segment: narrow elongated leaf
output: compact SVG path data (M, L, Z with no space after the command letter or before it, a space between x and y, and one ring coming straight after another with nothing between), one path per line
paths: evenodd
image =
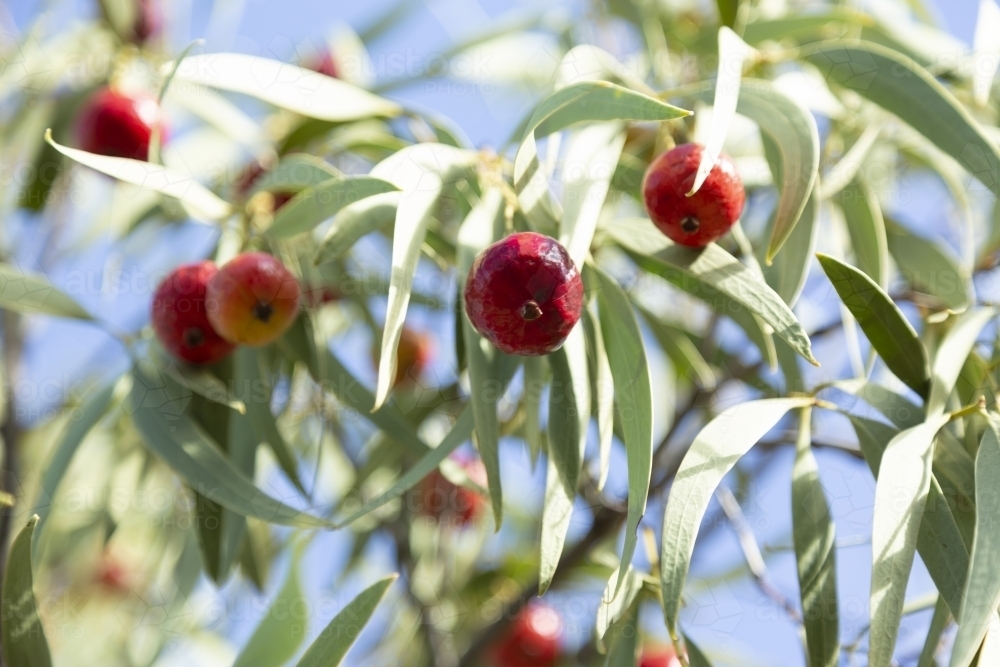
M666 624L672 634L676 634L682 594L700 524L714 492L720 482L742 456L790 410L813 404L812 398L782 398L749 401L727 409L718 415L701 430L682 461L669 495L665 512L660 562L662 602Z
M945 307L954 312L963 312L975 301L970 274L954 254L940 244L913 234L900 225L886 224L888 249L908 283L916 290L924 292L937 298Z
M973 39L973 47L975 64L973 68L973 91L976 102L984 108L987 104L1000 60L1000 9L995 0L980 0L976 27Z
M711 389L716 386L714 371L688 335L684 332L662 320L646 309L637 304L649 328L676 368L687 375L693 382L697 382L702 388Z
M642 335L627 295L614 279L595 266L587 265L588 273L592 272L596 277L602 334L605 340L614 384L614 394L628 463L628 515L622 559L623 571L630 565L636 544L638 524L645 512L652 468L653 424L652 384Z
M957 161L996 195L1000 196L1000 148L986 136L978 123L949 91L922 67L897 51L871 43L861 42L832 41L820 44L803 54L827 79L856 92L897 116Z
M633 604L617 622L609 630L606 642L609 646L607 659L604 667L633 667L636 662L639 645L640 632L637 627L639 608L638 604Z
M183 413L186 393L167 376L145 370L141 364L133 370L133 386L129 398L129 407L132 420L148 448L163 460L194 489L214 502L245 516L252 516L272 523L309 528L331 528L332 524L325 520L294 509L266 494L258 488L223 455L219 448Z
M718 33L719 57L719 66L716 80L710 128L694 181L688 196L692 195L699 190L720 156L729 126L735 116L739 98L744 66L757 52L747 44L729 27L723 26Z
M560 561L573 512L574 501L576 495L575 490L569 490L552 457L550 455L548 463L540 540L539 581L539 596L544 595L548 590Z
M880 206L874 193L868 184L861 180L854 180L840 192L837 200L842 209L858 267L885 291L888 286L888 250L885 225Z
M6 665L22 667L51 667L51 657L43 626L40 619L33 587L32 556L33 533L39 518L33 515L26 526L18 533L7 556L7 566L3 575L2 614L0 618L0 631L2 654Z
M20 313L39 313L86 320L93 319L91 315L71 297L54 286L43 274L27 270L12 264L0 263L0 307Z
M716 5L718 9L722 25L732 28L735 24L737 17L740 3L739 0L716 0Z
M808 200L799 220L786 241L785 252L776 256L770 264L762 267L765 280L784 301L791 307L796 303L808 277L809 270L814 254L820 215L818 198L813 194Z
M937 416L920 425L901 432L890 441L882 457L876 492L872 543L873 565L871 589L871 617L869 663L874 667L888 667L891 662L903 609L905 591L917 545L918 535L931 483L931 446L937 432L948 420L948 416Z
M332 178L300 192L275 214L274 221L267 231L269 235L282 238L309 231L334 215L348 205L375 195L396 191L396 187L385 181L367 176L351 176L339 178Z
M335 259L349 250L360 238L369 233L389 226L395 221L401 197L399 192L381 193L348 205L339 211L315 255L313 261L316 265Z
M836 575L836 533L819 475L818 466L811 450L811 409L807 407L802 410L796 457L792 475L792 506L793 532L808 653L810 667L837 667L840 653Z
M591 347L589 353L592 359L592 369L594 373L592 390L598 434L599 472L597 483L598 490L603 489L610 467L610 456L614 433L615 393L613 374L598 317L591 308L584 312L587 337Z
M699 250L673 244L646 219L615 220L606 230L617 243L631 253L652 259L662 269L660 275L682 289L711 303L710 298L722 295L725 300L725 311L735 313L746 310L759 317L768 325L798 353L813 364L818 364L812 355L808 336L784 301L748 267L713 243Z
M820 263L841 299L856 319L872 345L892 372L921 396L927 397L930 381L927 354L915 331L888 295L866 275L857 269L827 255L817 253Z
M176 79L249 95L279 107L316 119L336 122L351 121L374 116L391 117L399 114L402 110L396 103L377 96L342 80L291 64L254 56L232 53L212 53L185 58L177 68ZM166 63L163 68L172 68L174 63Z
M256 178L253 183L248 195L263 191L292 192L299 192L308 188L312 188L332 179L343 178L342 172L323 160L304 153L294 153L283 157L276 166Z
M935 657L940 647L943 633L949 623L950 615L947 605L942 597L938 598L922 651L916 667L937 667Z
M693 642L689 636L685 634L684 637L685 646L687 650L689 663L692 667L712 667L711 663L701 649Z
M538 456L547 449L540 423L541 403L546 384L545 373L546 364L543 358L536 357L527 357L523 360L524 376L524 391L523 404L525 413L524 436L530 450L533 466L537 464Z
M1000 435L994 422L990 420L982 438L976 460L976 529L970 556L970 566L963 593L962 602L961 621L952 652L950 667L968 667L972 662L1000 603L1000 561L996 556L1000 547L1000 523L996 522L997 498L995 490L1000 482Z
M374 584L356 597L332 620L299 661L296 667L339 667L348 652L373 614L388 589L397 579L399 575L392 575Z
M241 413L246 413L246 406L242 400L232 394L226 384L211 372L206 369L190 366L171 363L163 366L162 370L170 375L178 383L192 392L210 400L227 406Z
M280 667L293 657L303 642L308 625L307 618L303 618L302 613L304 598L299 575L301 553L296 553L292 559L284 583L261 621L257 626L247 643L237 657L232 667Z
M941 342L935 354L931 372L931 388L926 410L929 417L934 417L944 412L948 398L951 394L963 365L971 352L979 335L988 322L996 316L995 309L988 307L969 312L958 321Z
M837 194L850 185L852 181L859 183L864 183L864 178L856 178L857 174L868 155L885 122L875 122L867 126L857 140L835 165L825 175L819 188L819 195L821 199L827 199Z
M570 334L562 348L548 355L552 376L549 398L549 410L547 434L548 453L566 487L566 493L575 496L578 487L586 442L586 434L590 413L589 379L587 375L586 345L582 326L578 325Z
M194 216L211 221L220 221L231 213L231 206L189 175L172 170L166 167L138 160L100 155L60 145L52 139L51 131L47 131L45 138L54 148L74 161L128 183L177 199L183 203Z
M925 411L897 392L882 385L862 379L835 382L831 385L855 395L862 399L881 413L899 429L906 429L922 423L925 419Z
M622 580L623 584L618 586L620 568L616 568L612 574L605 588L597 610L595 626L595 634L599 647L607 645L607 634L612 631L615 624L627 616L642 589L643 583L642 577L629 565ZM633 665L636 657L632 655Z
M559 240L566 248L577 267L582 266L588 254L595 230L625 141L624 123L611 121L588 126L574 133L568 144L563 170L563 216L560 227Z

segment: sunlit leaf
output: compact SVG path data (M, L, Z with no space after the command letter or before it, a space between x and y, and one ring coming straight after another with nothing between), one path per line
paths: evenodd
M396 191L396 187L382 180L366 176L347 176L340 178L332 178L301 191L276 212L274 221L267 231L271 236L283 238L308 231L330 218L349 205L375 195Z
M613 375L602 330L597 316L592 309L586 309L583 315L583 319L590 348L588 352L591 358L594 375L592 381L592 398L594 403L598 434L599 470L597 485L598 490L602 490L606 482L609 471L611 450L614 433L615 392Z
M940 244L913 234L899 225L887 224L886 229L888 249L905 278L915 290L921 291L937 298L945 307L954 312L962 312L975 302L970 274L955 255Z
M307 619L302 616L303 604L305 600L300 581L299 573L301 553L296 552L291 560L286 578L266 613L237 657L232 667L280 667L294 656L304 640L308 626Z
M636 600L643 586L642 577L631 566L627 566L625 576L619 576L620 567L613 572L603 592L597 611L595 627L595 634L599 645L606 645L608 632L613 630L613 625L625 617ZM618 584L620 577L623 582L620 588ZM635 657L633 653L632 658L633 664Z
M323 160L305 153L293 153L283 157L276 166L266 171L254 180L252 186L247 194L251 196L261 191L296 192L317 186L331 179L344 177L342 172Z
M541 523L538 595L544 595L550 586L561 558L573 512L576 489L570 490L550 456L547 467L546 486Z
M383 194L375 195L348 205L339 211L312 260L316 265L332 260L348 251L361 237L376 230L388 227L395 221L401 197L400 192L389 192Z
M950 613L943 598L939 598L935 606L934 612L921 654L916 667L936 667L938 663L935 658L940 647L943 633L950 620Z
M888 250L885 224L879 203L870 186L864 180L854 180L842 189L836 200L842 208L857 266L885 291L888 285Z
M570 334L562 348L547 356L552 374L549 397L549 407L547 437L549 458L554 464L565 486L567 495L575 496L578 487L583 460L591 404L589 392L590 386L587 372L586 343L582 326L578 324Z
M2 614L0 618L0 631L2 653L5 665L23 667L52 667L50 652L37 606L33 585L32 555L33 533L39 518L33 515L25 527L19 531L7 555L7 566L3 575Z
M972 311L960 318L943 339L936 350L931 371L931 387L926 409L928 416L933 417L944 412L948 398L951 394L961 369L972 350L979 335L988 322L996 316L996 311L990 307Z
M86 320L93 319L91 315L71 297L53 285L44 274L24 269L16 265L0 263L0 307L22 313L39 313Z
M786 241L785 252L777 254L770 266L766 265L761 267L766 281L783 300L791 307L795 305L805 284L813 258L819 224L820 212L818 199L814 193L808 200L799 220Z

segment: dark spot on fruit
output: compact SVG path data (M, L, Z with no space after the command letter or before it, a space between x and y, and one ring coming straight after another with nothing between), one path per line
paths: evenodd
M681 226L682 230L687 233L693 233L697 231L700 227L698 219L692 216L688 216L682 221Z
M258 302L253 309L253 314L256 319L266 323L270 318L274 311L273 305L261 302Z
M188 327L183 333L183 341L184 345L190 348L194 348L202 345L205 341L205 336L202 330L197 327Z
M520 312L521 317L526 321L533 321L538 319L543 314L538 304L534 301L528 301L521 307Z

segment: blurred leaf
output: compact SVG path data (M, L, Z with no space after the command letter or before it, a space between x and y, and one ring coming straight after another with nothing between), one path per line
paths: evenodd
M973 39L974 62L972 87L975 100L979 106L984 107L988 104L990 94L1000 61L1000 9L995 0L980 0L976 26Z
M658 273L670 282L698 298L708 301L712 306L712 297L722 297L725 301L724 312L733 314L746 309L758 316L767 324L797 352L813 364L817 363L811 353L809 338L787 305L749 268L717 245L711 244L698 250L672 243L646 219L618 220L606 230L617 243L631 253L652 258L661 269Z
M757 56L756 50L746 44L731 28L731 23L727 23L718 30L719 66L715 84L711 124L692 187L688 193L688 197L698 191L719 159L730 124L735 116L745 64Z
M339 211L321 243L313 259L313 263L317 265L334 259L345 253L363 236L374 231L388 227L395 221L401 197L400 192L390 192L382 194L375 195L346 206Z
M625 568L631 563L636 544L638 524L645 512L652 470L653 422L652 384L642 335L627 295L614 279L593 264L587 264L587 272L595 274L602 334L606 343L608 358L614 383L614 397L627 458L628 480L628 516L621 562Z
M643 586L643 578L630 566L622 565L613 572L603 592L597 611L595 627L595 635L599 647L608 647L608 632L613 630L613 625L619 622L629 614ZM630 667L634 666L635 656L633 651ZM620 575L621 567L627 568L624 576ZM619 586L619 579L623 583Z
M955 97L929 73L910 59L892 50L875 44L833 41L822 43L803 55L828 79L867 98L897 116L959 162L962 166L995 194L1000 196L1000 150L983 132L979 125Z
M246 413L246 407L243 401L232 394L226 384L210 371L202 367L193 366L169 362L160 369L170 375L178 384L203 397L226 406L242 414Z
M809 198L799 220L786 241L785 252L776 256L770 266L766 265L761 267L766 281L789 307L793 307L797 301L807 279L814 254L820 214L818 198L814 192Z
M343 122L375 116L390 117L400 115L401 109L396 103L372 94L347 82L290 64L250 55L231 53L212 53L185 58L177 69L176 80L205 85L252 96L271 104L308 117L326 121ZM165 63L161 69L172 67L172 63Z
M940 244L913 234L900 225L886 224L888 249L906 279L915 290L922 291L935 297L946 307L953 312L963 312L975 301L970 275L957 258Z
M294 509L264 493L258 488L224 456L220 450L183 412L187 398L184 390L165 375L154 376L140 364L133 369L133 385L129 398L129 409L132 420L148 448L162 459L195 490L222 506L245 516L255 517L272 523L309 528L331 528L332 524L325 520Z
M559 231L559 240L566 248L575 265L581 267L588 254L600 214L603 208L613 174L625 141L625 124L618 122L608 122L590 125L573 132L567 146L564 163L567 167L563 172L563 208L564 212Z
M543 596L550 587L561 558L573 512L576 488L570 489L559 472L553 458L548 456L546 486L541 523L538 596Z
M19 313L38 313L87 320L93 319L91 315L71 297L51 284L47 277L40 273L24 269L16 265L0 263L0 307Z
M309 231L334 215L348 205L375 195L396 191L395 187L385 181L367 176L346 176L342 178L332 178L300 192L275 213L274 221L267 231L269 235L282 238Z
M309 648L297 664L297 667L339 667L347 653L358 637L389 588L399 576L394 574L372 585L350 602L330 623Z
M671 325L640 305L636 304L643 316L647 326L677 369L687 375L689 379L705 389L713 389L716 385L715 375L712 368L691 339L686 333Z
M213 127L242 145L248 147L255 155L266 154L270 149L268 135L260 124L231 101L219 93L211 89L195 85L171 86L166 95L166 99L171 103L177 104L200 118Z
M819 469L811 448L811 407L802 409L795 463L792 473L792 509L793 531L808 655L810 667L836 667L839 661L840 651L836 578L836 533L819 475Z
M873 667L888 667L892 659L902 615L906 585L909 578L921 523L931 484L931 447L937 432L948 420L947 416L929 416L928 422L898 433L888 444L882 457L876 490L872 545L873 566L871 588L871 618L869 662Z
M831 385L861 398L881 413L899 429L905 429L921 424L925 419L924 410L903 396L883 385L862 379L835 382Z
M666 624L671 634L676 634L682 595L700 525L716 487L742 456L762 437L775 426L789 410L810 405L815 401L811 398L782 398L748 401L726 409L705 426L695 439L680 465L668 498L664 519L660 561L662 602Z
M314 330L312 321L307 311L301 309L299 314L287 331L277 342L277 346L290 359L305 366L314 380L321 382L324 377L325 369L320 367L320 362L316 347Z
M296 549L291 560L285 581L270 606L248 641L238 655L232 667L280 667L285 664L295 655L305 638L309 618L302 615L307 611L306 602L301 586L299 573L301 556L301 549Z
M266 171L253 181L252 186L247 195L251 196L261 191L298 192L324 184L333 179L346 179L340 171L322 159L304 153L294 153L283 156L277 165ZM283 212L291 202L280 210Z
M935 657L940 647L943 633L950 620L950 613L944 599L939 597L935 607L930 626L927 632L926 639L916 667L938 667Z
M888 295L866 275L857 269L821 253L817 253L820 263L841 299L856 319L872 345L892 372L901 380L923 397L927 396L930 380L926 350L912 327Z
M212 221L220 221L231 213L230 205L187 174L181 173L162 166L139 160L99 155L76 149L61 146L52 140L51 131L46 131L45 140L61 153L81 164L125 182L178 199L189 209L193 216Z
M612 627L608 632L607 643L610 645L605 667L635 667L639 645L640 632L637 626L638 622L639 608L637 604L629 608L626 612Z
M827 199L838 194L853 182L856 188L863 184L868 191L867 182L863 177L858 178L858 173L862 165L868 156L884 124L882 121L868 124L862 133L851 147L827 173L819 185L819 195L821 199ZM860 249L855 248L856 252Z
M948 399L952 392L962 367L972 351L978 337L984 328L996 315L996 310L990 306L968 312L958 320L941 341L935 353L931 373L931 387L926 409L929 418L944 413Z
M729 28L733 28L736 21L739 9L739 0L716 0L716 5L718 9L721 23Z
M134 29L138 16L138 4L129 0L100 0L100 5L103 15L113 28L122 41L130 41L134 36Z
M856 262L859 268L884 290L888 288L888 252L886 227L882 215L881 208L874 193L865 180L854 180L839 193L837 201L842 208Z
M43 625L40 618L33 587L32 556L33 533L38 521L37 515L32 517L14 540L7 557L7 565L3 577L2 614L2 640L0 646L5 664L11 667L51 667L51 659Z
M688 660L691 667L712 667L711 663L698 646L693 642L689 636L685 634L684 637L684 641L688 654Z

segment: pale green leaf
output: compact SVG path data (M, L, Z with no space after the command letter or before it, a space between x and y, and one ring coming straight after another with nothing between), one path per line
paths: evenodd
M334 259L345 253L362 237L371 232L388 227L395 221L401 197L400 192L388 192L383 194L375 195L348 205L339 211L321 243L313 259L313 263L317 265Z
M33 588L32 553L33 534L38 520L38 516L33 516L15 538L7 555L7 566L3 575L2 614L0 618L0 646L5 664L14 667L51 667L51 659Z
M304 640L308 624L302 613L308 602L303 593L299 575L301 552L297 549L291 560L285 580L262 620L257 626L247 643L237 657L232 667L280 667L294 656Z
M781 398L749 401L727 409L718 415L701 430L685 456L676 475L669 495L664 517L660 565L662 602L666 624L672 634L676 634L682 594L700 524L716 488L741 457L790 410L813 404L813 398Z
M584 311L583 318L590 347L589 352L592 360L593 378L593 397L598 435L599 469L597 484L598 490L603 490L610 467L610 457L614 434L614 408L615 396L614 381L606 346L598 317L593 310L588 308Z
M562 347L548 355L552 376L550 388L547 436L548 453L566 487L566 493L576 496L582 465L591 405L589 392L590 388L583 327L578 324L572 331Z
M210 371L204 368L182 364L171 363L163 365L162 370L169 374L179 384L197 394L214 402L225 405L242 414L246 413L246 406L242 400L232 394L226 384Z
M791 307L795 305L805 284L813 258L820 218L819 201L815 194L810 196L798 222L787 239L784 252L777 255L769 266L765 264L762 268L765 280L784 301Z
M560 561L573 512L575 496L575 489L569 490L552 457L550 455L547 466L546 487L543 508L540 540L539 581L539 596L544 595L550 586Z
M939 597L935 607L930 626L927 632L925 642L916 667L938 667L935 658L940 647L943 633L947 626L950 619L950 614L948 607L943 598Z
M54 286L43 274L28 270L12 264L0 263L0 308L22 313L38 313L87 320L93 319L91 315L71 297Z
M901 380L922 396L927 397L930 379L926 350L912 327L889 296L870 278L859 270L827 255L816 253L821 265L839 295L889 369Z
M263 191L284 192L297 192L317 186L331 179L344 177L340 171L322 159L304 153L293 153L283 157L278 164L255 179L247 196Z
M394 574L372 585L356 597L333 619L309 648L297 664L297 667L339 667L348 652L373 614L388 589L399 576Z
M272 224L267 231L269 235L282 238L309 231L321 223L330 218L349 205L372 196L396 191L395 186L382 180L366 176L347 176L339 178L332 178L299 192L284 206L277 211Z
M855 259L859 268L884 290L888 287L888 257L887 234L880 206L873 191L865 181L855 180L843 189L837 198L843 212Z
M688 660L691 667L712 667L711 663L701 649L693 642L689 636L685 634L684 637L684 641L688 654Z
M819 197L824 200L830 198L839 193L852 183L868 185L864 178L856 178L861 167L871 150L885 122L875 122L867 125L862 133L851 147L826 174L819 185Z
M984 327L997 315L994 308L988 307L971 311L960 318L948 332L936 350L931 371L931 387L926 409L928 416L934 417L944 412L948 399L951 394L963 366Z
M611 627L626 617L636 600L643 586L643 578L631 566L627 566L625 575L621 578L623 583L619 588L620 568L616 568L612 573L602 595L597 611L595 626L595 635L599 647L608 645L607 634L614 629ZM635 656L633 655L633 666Z
M962 312L975 302L971 277L968 271L949 249L931 240L914 235L900 225L887 224L886 229L888 249L906 280L915 290L924 292L938 299L945 307L954 312Z
M541 401L546 383L545 378L545 360L539 357L525 357L523 361L524 375L524 392L523 403L525 415L524 430L524 438L528 445L532 459L533 467L537 462L539 454L547 449L540 423Z

